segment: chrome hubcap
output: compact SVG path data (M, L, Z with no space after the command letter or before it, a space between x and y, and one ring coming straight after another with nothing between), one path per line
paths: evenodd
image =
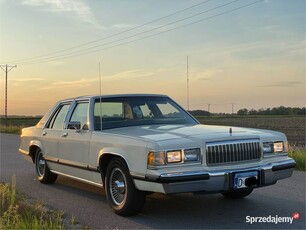
M125 202L126 196L125 181L125 177L122 171L118 168L114 168L111 173L110 178L110 191L111 197L113 201L116 205L120 205Z
M39 177L43 176L44 175L45 167L45 160L43 158L41 153L40 152L38 158L37 156L36 169L37 173Z

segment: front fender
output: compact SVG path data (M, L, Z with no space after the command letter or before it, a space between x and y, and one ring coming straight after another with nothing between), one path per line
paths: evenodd
M108 148L104 148L100 150L98 156L96 164L99 165L101 157L103 157L103 155L108 154L115 155L113 156L118 156L124 159L128 167L129 168L130 168L130 164L129 163L127 154L123 149L112 147L106 147Z

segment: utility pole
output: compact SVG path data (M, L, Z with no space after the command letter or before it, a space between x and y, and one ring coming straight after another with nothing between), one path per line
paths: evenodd
M187 57L187 111L189 111L189 69L188 56Z
M232 104L232 114L234 114L234 103L230 103Z
M0 65L0 66L4 71L6 73L5 80L5 125L8 126L7 119L7 92L8 86L7 88L8 82L8 71L9 73L12 69L17 67L17 65L13 66L8 66L7 64L5 65Z
M208 112L210 112L210 104L208 104Z

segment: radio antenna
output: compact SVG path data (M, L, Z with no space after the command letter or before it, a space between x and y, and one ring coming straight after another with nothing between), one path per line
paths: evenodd
M191 110L189 108L189 66L188 55L187 57L187 66L186 64L187 70L187 111Z
M99 64L99 86L100 102L100 130L102 133L102 94L101 90L102 92L102 87L101 74L100 61Z

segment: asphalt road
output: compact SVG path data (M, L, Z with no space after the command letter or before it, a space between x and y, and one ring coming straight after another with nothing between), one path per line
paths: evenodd
M240 200L230 200L224 199L222 195L217 194L211 195L202 195L194 196L191 194L187 194L167 196L160 194L153 194L147 197L145 206L142 212L136 216L126 218L118 216L112 212L107 203L104 191L98 188L62 177L59 177L55 184L51 185L43 185L36 180L33 164L18 152L19 142L18 135L0 134L1 143L0 162L0 182L10 182L13 175L16 175L17 181L17 189L21 192L35 199L39 199L51 207L65 212L65 213L74 215L77 221L94 229L146 229L150 228L157 229L244 229L248 228L261 229L305 229L305 173L295 171L292 178L280 181L275 185L263 188L256 189L251 195L244 199ZM280 217L291 217L294 212L300 213L300 219L294 220L292 224L286 223L281 223L277 224L271 223L246 223L246 217L274 217L277 215Z

